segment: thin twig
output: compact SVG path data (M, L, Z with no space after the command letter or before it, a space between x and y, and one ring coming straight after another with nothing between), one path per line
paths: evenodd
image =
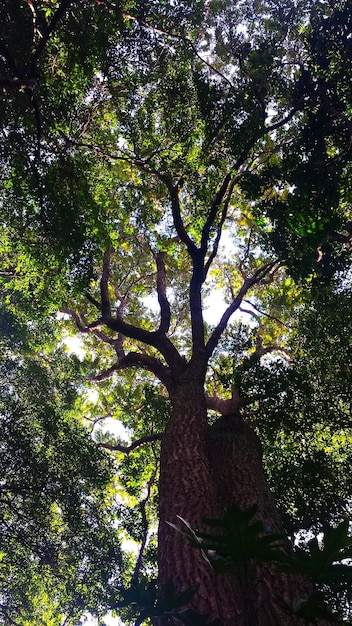
M113 444L101 442L96 443L98 446L111 451L118 451L123 453L128 454L139 446L156 441L161 441L163 434L161 433L156 433L154 434L145 436L133 442L128 446L126 446L117 443Z
M260 314L263 315L285 327L285 328L292 329L292 327L287 324L283 322L278 318L267 313L254 304L249 300L245 299L242 301L248 304ZM255 313L248 310L243 311L253 315L254 316L258 317Z
M210 255L204 267L204 280L206 279L209 269L217 254L222 232L223 226L225 222L227 215L229 204L230 203L233 191L239 177L235 177L232 181L228 190L227 197L223 208L221 217L213 247Z
M149 527L147 515L146 510L146 506L150 498L153 484L154 484L158 469L158 466L156 465L150 478L147 484L147 493L145 499L140 502L140 508L142 520L143 528L143 532L141 544L133 575L131 580L133 583L137 583L142 563L144 553L147 543L148 539Z
M239 270L243 278L244 277L245 279L245 276L243 268L245 262L248 258L250 249L251 242L253 230L251 227L249 234L246 249L243 258L242 258L240 263Z

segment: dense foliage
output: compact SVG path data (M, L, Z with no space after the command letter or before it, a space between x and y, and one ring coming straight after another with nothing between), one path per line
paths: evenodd
M36 624L77 623L78 617L89 609L93 614L103 601L107 602L107 581L120 580L122 559L119 538L113 524L114 516L112 481L112 466L87 436L82 420L78 416L82 403L77 393L81 380L77 358L67 358L63 349L53 345L58 339L53 323L31 324L26 328L3 310L1 314L1 409L0 428L1 450L1 508L0 537L1 601L0 605L1 623Z
M156 564L160 441L173 409L173 380L205 354L206 388L210 424L216 420L216 398L240 397L242 413L261 438L265 468L289 536L303 530L348 542L344 521L351 513L351 313L350 278L351 215L352 9L348 0L283 0L279 2L180 1L175 3L101 0L6 0L0 6L1 222L1 462L1 618L5 624L75 625L86 611L98 615L112 608L128 624L148 623L148 617L190 603L192 592L180 597L171 589L159 595ZM350 575L319 583L334 610L348 621ZM80 359L65 352L62 341L68 334L82 338ZM122 557L119 541L129 538L135 542L135 553ZM217 299L215 318L206 318L207 296Z

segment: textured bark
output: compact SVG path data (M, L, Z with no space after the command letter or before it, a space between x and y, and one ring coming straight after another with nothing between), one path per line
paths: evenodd
M235 503L242 511L255 504L258 508L257 517L268 531L283 532L279 514L264 473L262 462L262 452L260 440L251 428L238 413L222 417L208 432L208 447L209 461L214 482L216 487L218 514ZM236 609L238 619L234 622L230 612L223 615L224 625L255 626L289 626L300 623L289 611L295 600L306 595L310 591L305 582L297 577L290 577L276 570L273 564L252 565L249 568L247 574L237 581L241 591ZM228 586L228 576L220 576L217 584Z
M205 528L201 521L202 517L218 517L231 505L235 504L243 510L255 504L259 507L257 515L267 528L275 532L282 532L280 517L263 471L261 445L259 439L247 423L237 414L223 416L211 428L206 423L206 402L202 387L194 382L176 386L172 395L173 413L163 437L160 472L159 580L161 591L169 582L178 592L198 586L189 608L207 617L217 626L297 626L302 623L289 609L301 598L307 597L313 591L310 583L298 576L290 576L275 569L273 564L254 564L249 566L246 576L239 577L234 574L216 575L199 551L191 547L186 539L165 522L169 521L181 526L177 514L189 522L193 528ZM319 622L320 626L327 623Z
M224 510L232 504L236 504L239 508L244 509L256 504L258 508L258 518L271 530L277 532L282 531L280 516L277 510L274 498L270 491L263 469L262 458L262 448L259 438L247 422L238 413L221 417L213 426L208 428L207 438L208 446L208 455L212 476L217 490L217 504L220 510Z
M166 523L170 522L182 526L179 515L195 528L201 527L201 519L205 514L210 515L214 514L215 493L208 465L206 444L207 421L205 400L202 387L194 384L177 385L172 395L173 409L171 418L163 435L160 468L159 503L159 581L161 589L171 583L178 592L198 586L194 598L193 605L199 613L215 615L217 611L217 599L214 593L214 575L199 551L191 547L184 537Z

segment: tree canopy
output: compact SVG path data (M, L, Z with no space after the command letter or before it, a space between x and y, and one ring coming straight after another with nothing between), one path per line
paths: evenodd
M348 526L351 498L351 249L352 9L348 0L214 1L145 2L102 0L7 0L0 6L1 220L2 440L1 616L4 624L78 624L85 612L101 616L110 609L127 624L233 624L235 611L241 626L284 624L349 622L351 571L341 560L350 556ZM249 556L250 574L234 572L215 590L213 569L199 554L199 537L208 537L203 519L223 519L234 525L254 522L252 537L270 525L278 534L303 542L302 554L281 573ZM284 588L281 600L264 611L261 589L251 614L245 596L264 578L270 588ZM316 575L303 554L341 564L326 577ZM241 446L249 451L234 473L221 465L220 440L226 431L228 457L235 468ZM291 575L310 578L304 599L294 596ZM136 552L125 555L119 546L128 538L136 542ZM79 335L80 358L64 349ZM330 552L307 540L322 535ZM276 502L269 505L264 469ZM237 609L228 599L230 595L242 597ZM209 301L216 319L206 318ZM250 484L259 484L256 503Z

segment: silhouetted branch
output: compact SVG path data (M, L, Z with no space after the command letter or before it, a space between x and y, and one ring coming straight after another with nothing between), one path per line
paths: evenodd
M128 455L132 451L138 447L142 445L156 441L161 441L163 434L161 433L156 433L154 434L145 436L131 443L130 445L126 446L117 443L113 444L100 442L97 443L98 446L111 451L118 451Z
M98 382L108 379L117 371L132 368L139 367L153 373L167 388L170 384L171 376L169 368L164 365L159 359L141 352L137 352L131 351L125 355L121 355L117 362L103 372L91 377L91 381Z
M243 302L245 302L251 306L255 311L251 311L251 310L240 307L240 310L253 316L258 318L260 314L261 316L262 315L269 318L278 323L286 328L290 328L290 326L283 322L278 318L267 313L260 308L256 305L254 305L251 301L247 300L243 300ZM255 312L256 310L259 314L255 313Z
M179 197L179 188L181 184L181 180L177 185L172 187L169 189L171 197L172 213L174 225L177 233L181 241L185 244L190 255L192 259L198 253L198 249L194 242L191 239L186 231L181 215L181 211Z
M231 174L227 174L222 183L220 188L215 197L210 210L202 231L201 244L201 249L204 255L206 254L211 229L213 225L219 210L219 208L224 198L230 183L231 179Z
M222 232L223 225L226 219L229 205L235 185L238 179L236 176L232 181L228 190L227 197L223 208L221 217L213 247L212 251L204 267L203 278L204 282L206 278L211 265L217 254Z
M101 300L101 309L103 317L111 317L111 308L109 295L108 290L110 274L110 262L112 250L111 248L104 253L103 269L102 274L100 282Z
M183 368L184 364L183 360L176 348L166 336L164 332L158 331L152 332L126 322L120 317L113 318L111 315L111 308L108 290L110 271L110 259L112 250L105 252L104 259L103 270L100 283L101 295L102 303L101 307L102 313L100 323L105 325L112 330L117 332L122 335L154 347L162 354L170 367Z
M34 75L36 70L36 65L37 61L43 52L48 42L50 37L55 30L59 22L64 16L69 7L76 2L78 4L81 0L61 0L60 4L53 16L46 30L42 33L42 37L39 42L37 47L32 57L30 68L30 73Z
M170 305L167 297L166 290L166 272L165 263L166 253L162 252L158 252L156 256L157 274L157 291L158 299L160 307L161 317L159 329L161 332L166 333L169 331L171 319L171 314Z
M238 294L225 311L219 323L210 337L206 346L207 357L210 358L210 357L217 346L221 336L226 328L229 320L233 313L238 310L245 296L251 287L259 283L274 267L278 265L278 261L273 261L263 265L250 277L246 278L241 287Z
M100 382L104 380L106 380L112 376L117 370L122 369L119 365L119 363L115 363L110 367L102 372L98 374L90 376L90 380L94 382Z
M137 582L142 564L144 553L148 540L149 526L146 509L146 506L151 496L152 489L157 473L158 467L156 466L147 484L147 493L145 499L140 502L140 508L142 520L143 531L141 544L136 564L132 578L132 582Z
M101 302L100 302L93 297L89 292L86 292L86 296L88 300L92 304L100 311L101 311Z
M97 320L90 324L86 325L77 312L72 309L65 307L60 308L60 312L72 317L75 323L78 330L83 334L88 334L93 332L101 326L102 324L101 320Z

